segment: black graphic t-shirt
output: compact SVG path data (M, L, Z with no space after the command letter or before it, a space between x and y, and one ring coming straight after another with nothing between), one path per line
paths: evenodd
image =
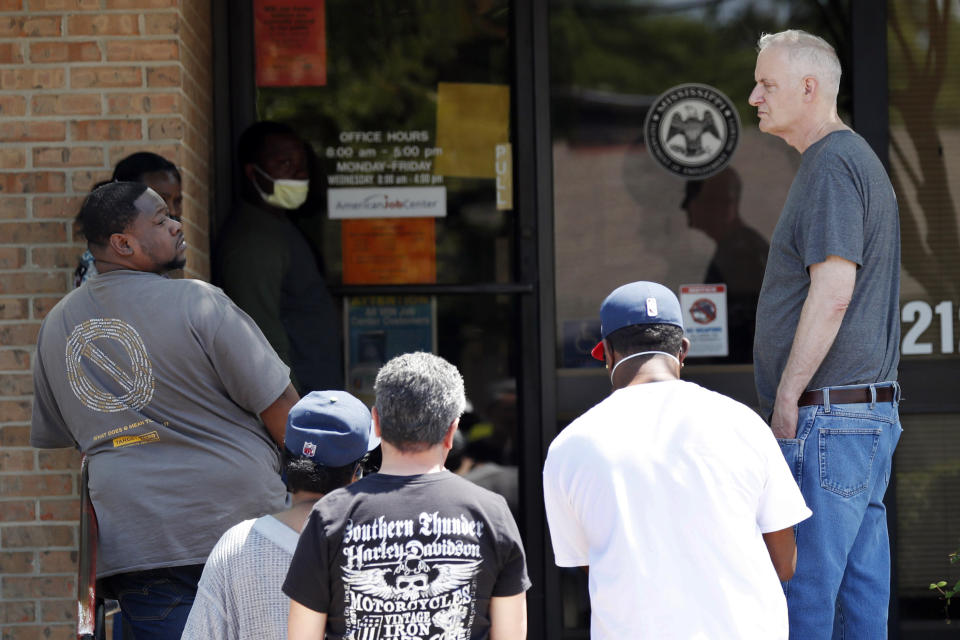
M524 553L517 527L504 499L445 470L428 475L400 476L376 474L327 495L315 506L300 539L282 590L291 598L309 608L328 615L326 633L327 639L392 640L411 638L454 640L477 640L488 637L490 597L514 596L529 588Z

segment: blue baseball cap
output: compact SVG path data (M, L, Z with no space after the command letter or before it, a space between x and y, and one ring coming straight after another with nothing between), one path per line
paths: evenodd
M341 467L356 461L378 446L380 442L373 431L371 413L364 403L344 390L312 391L293 406L288 415L284 446L292 457L309 459L320 465L328 467Z
M603 340L616 330L632 325L655 324L668 324L683 328L681 307L677 298L673 292L661 284L645 281L639 281L620 286L607 296L600 308L601 330L601 341L591 350L591 355L598 360L604 360L604 351Z

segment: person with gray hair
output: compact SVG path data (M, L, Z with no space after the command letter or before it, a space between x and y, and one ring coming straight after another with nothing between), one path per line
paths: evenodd
M835 107L841 67L833 48L821 38L797 30L761 36L750 104L757 108L760 130L780 137L802 154L800 164L771 240L771 248L758 303L754 350L755 377L761 412L769 423L814 515L797 526L798 561L794 577L786 587L791 637L815 640L830 637L886 638L890 582L890 561L884 496L890 476L892 456L901 433L898 409L900 235L896 196L882 163L865 140L841 121Z
M325 496L312 510L298 544L282 590L291 598L288 632L289 639L421 637L520 640L526 637L526 591L530 586L520 534L504 499L446 470L444 464L465 406L464 382L456 367L436 355L420 352L399 355L382 366L375 383L376 402L372 414L375 433L381 438L382 462L379 472Z

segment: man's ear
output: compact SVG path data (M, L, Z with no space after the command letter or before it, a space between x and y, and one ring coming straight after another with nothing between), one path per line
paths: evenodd
M108 245L118 256L129 257L133 255L135 250L134 244L135 240L129 235L125 233L113 233L108 240Z
M805 103L813 100L816 96L818 88L818 80L813 76L805 76L802 81L803 85L803 95Z
M459 425L460 418L458 417L450 424L442 442L444 450L448 451L452 449L454 440L454 437Z
M372 419L372 424L374 431L375 435L382 440L382 436L381 431L379 417L376 407L373 407L371 411Z
M688 338L684 336L681 342L681 349L678 358L682 366L687 355L691 344Z
M255 171L253 163L248 163L243 165L243 172L246 177L250 180L255 180Z

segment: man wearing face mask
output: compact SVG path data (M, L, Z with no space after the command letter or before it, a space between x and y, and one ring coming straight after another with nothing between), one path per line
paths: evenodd
M292 368L292 379L300 392L343 387L339 332L335 307L308 241L290 219L290 213L303 205L309 192L308 149L303 140L286 124L261 120L245 130L238 142L239 177L242 201L224 225L215 260L220 284L231 298L254 319L278 354Z
M551 444L543 471L544 499L557 566L588 569L592 610L591 638L756 638L787 640L788 630L786 601L779 583L791 578L797 558L792 526L811 515L768 427L753 410L733 400L678 378L690 344L683 334L682 311L676 296L661 284L640 281L620 286L605 299L600 310L602 340L591 353L607 365L613 393L565 428Z

